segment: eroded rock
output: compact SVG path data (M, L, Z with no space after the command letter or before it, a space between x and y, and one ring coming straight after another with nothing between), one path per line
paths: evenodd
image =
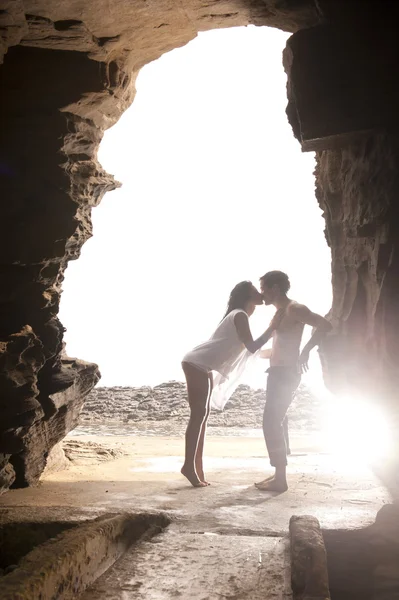
M96 465L100 462L107 462L124 456L124 451L120 448L116 448L103 442L99 443L88 441L84 442L79 440L66 439L62 444L62 448L68 461L77 465Z
M144 421L149 422L163 422L172 421L178 423L186 424L189 416L189 409L187 399L186 385L180 382L172 381L153 387L142 387L138 388L124 387L95 388L88 395L83 406L80 421L81 426L105 423L136 423ZM254 390L246 385L240 385L235 392L223 411L212 410L209 421L209 426L244 428L260 428L262 424L262 419L265 402L265 389ZM306 431L319 431L322 427L322 423L326 408L321 399L312 394L306 386L300 385L289 413L290 425L296 429L306 429Z
M313 516L291 516L289 527L290 535L291 569L291 580L294 600L330 600L327 561L327 556L322 533L318 520Z

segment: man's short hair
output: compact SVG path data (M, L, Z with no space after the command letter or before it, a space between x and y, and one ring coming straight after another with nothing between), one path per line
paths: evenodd
M260 282L266 287L270 288L277 285L282 293L286 294L290 288L290 283L288 275L284 272L275 270L268 272L260 278Z

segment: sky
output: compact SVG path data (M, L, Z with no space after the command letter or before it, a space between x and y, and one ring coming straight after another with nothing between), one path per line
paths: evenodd
M59 317L67 329L65 336L67 354L100 364L103 386L155 385L172 379L183 380L181 358L188 350L209 338L223 315L231 288L245 278L258 285L259 277L272 268L287 271L291 280L291 297L308 305L313 311L325 314L331 306L330 253L324 238L324 222L314 194L314 154L302 153L286 118L286 81L281 56L288 34L271 28L249 26L203 33L183 48L175 49L143 68L138 77L136 99L117 124L106 132L97 157L104 168L124 184L121 189L108 193L92 214L94 235L83 247L80 260L68 263ZM258 307L250 323L255 336L263 332L273 313L270 307ZM244 380L257 388L264 383L264 367ZM308 379L319 375L317 352Z

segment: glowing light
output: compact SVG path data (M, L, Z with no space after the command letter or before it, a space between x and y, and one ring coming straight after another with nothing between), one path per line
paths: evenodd
M326 439L328 450L350 462L365 463L370 463L387 456L392 452L392 441L388 418L380 406L376 403L353 397L336 398L330 395L326 416Z

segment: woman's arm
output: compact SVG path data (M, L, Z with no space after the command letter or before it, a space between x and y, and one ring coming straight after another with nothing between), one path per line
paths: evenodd
M260 358L263 359L269 359L271 358L272 350L271 348L268 348L260 350L259 355Z
M258 339L254 340L250 330L248 316L243 312L239 312L234 316L234 321L239 339L252 354L261 348L272 336L273 332L277 326L277 319L274 317L269 327Z

